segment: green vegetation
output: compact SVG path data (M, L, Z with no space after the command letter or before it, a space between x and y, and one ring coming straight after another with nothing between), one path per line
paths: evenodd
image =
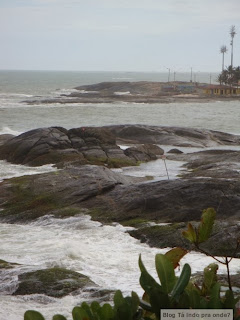
M221 84L223 84L233 86L238 86L238 84L240 80L240 66L236 67L229 66L229 67L223 70L222 70L221 74L219 74L217 81Z
M146 225L149 221L143 218L132 218L134 219L125 220L122 222L121 223L123 226L138 227L142 225Z
M191 274L191 269L190 265L186 263L183 267L180 276L176 276L174 269L178 267L181 259L188 251L181 248L177 247L172 249L165 254L157 254L155 258L155 263L158 279L156 280L149 274L143 263L141 256L139 258L139 267L141 272L140 279L140 284L144 290L144 294L141 300L133 291L131 296L123 297L121 291L116 292L114 298L113 305L107 304L100 306L98 302L93 302L89 305L84 302L79 306L75 307L72 312L73 320L156 320L161 319L161 309L234 309L234 320L240 320L240 316L237 315L236 304L240 299L232 289L229 265L232 258L226 257L219 258L212 256L217 262L225 265L227 270L228 280L228 287L226 291L221 292L221 286L218 280L217 271L219 266L214 262L204 269L201 285L196 284ZM183 237L192 243L197 250L208 255L210 255L201 248L201 244L205 242L209 237L212 231L216 213L214 209L210 208L203 211L201 222L198 226L194 226L189 222L187 229L182 233ZM44 320L43 316L38 312L29 310L25 313L24 320ZM66 320L65 316L55 315L52 320ZM236 250L239 248L240 241L237 241Z
M130 166L135 166L140 164L140 163L130 159L126 159L112 158L108 158L107 165L108 163L108 167L113 168L118 168Z

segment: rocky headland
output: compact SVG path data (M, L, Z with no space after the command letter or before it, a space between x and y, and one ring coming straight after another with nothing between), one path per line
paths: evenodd
M199 220L203 209L213 207L217 212L217 220L211 237L203 246L211 254L240 257L240 249L236 249L237 240L240 236L240 151L236 150L240 145L240 136L215 131L173 127L160 127L140 125L120 125L116 126L75 128L68 130L61 127L41 128L30 131L15 137L11 136L2 137L0 147L0 159L18 164L36 166L47 164L56 164L58 171L9 179L0 182L0 221L11 223L27 223L47 214L62 218L82 214L88 214L94 219L106 224L117 223L135 228L129 234L154 247L169 247L180 246L190 249L189 244L183 240L181 233L186 227L187 222L192 221L195 225ZM140 162L153 161L164 156L167 160L184 161L184 172L176 179L156 180L140 179L123 175L112 170L112 168L126 166L137 166ZM199 148L203 151L184 153L180 147L190 147ZM163 149L170 145L176 149L167 154ZM129 146L124 150L120 148L121 143ZM226 145L230 150L224 150Z
M233 95L229 96L223 95L214 95L206 94L204 90L207 86L207 83L178 82L155 82L147 81L129 82L124 81L120 82L103 82L95 84L77 86L71 94L62 94L60 97L39 99L33 99L25 101L26 103L31 104L48 103L46 104L55 103L65 104L68 103L105 103L124 102L147 103L151 103L196 102L207 102L217 100L239 100L240 98L238 95Z

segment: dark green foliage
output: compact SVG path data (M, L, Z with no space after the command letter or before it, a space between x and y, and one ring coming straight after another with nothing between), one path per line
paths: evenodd
M24 316L24 320L45 320L43 316L38 312L33 310L29 310L25 312Z
M238 85L238 81L240 80L240 67L235 67L229 66L229 67L223 70L219 75L217 81L221 83L219 84L232 85Z
M64 316L60 315L54 315L52 319L53 320L67 320Z

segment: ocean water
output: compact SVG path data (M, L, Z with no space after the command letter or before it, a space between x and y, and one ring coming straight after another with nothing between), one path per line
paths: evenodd
M63 219L56 219L50 216L44 217L29 225L11 224L0 223L0 258L10 262L15 262L21 265L12 270L0 271L0 320L16 320L23 319L24 312L28 309L36 309L42 312L48 320L57 312L61 313L71 319L70 314L73 306L88 298L83 294L65 297L61 299L47 298L42 295L35 295L19 297L10 295L19 283L17 275L25 271L40 269L55 266L65 267L86 274L102 288L115 289L121 289L126 294L133 290L141 295L142 291L138 284L139 274L137 261L140 252L147 267L152 274L156 276L154 268L154 255L168 250L162 250L151 248L128 235L127 229L119 225L104 226L97 222L91 221L89 217L78 214L79 216ZM167 81L168 73L155 73L111 72L76 72L0 71L0 134L5 133L18 134L34 128L52 126L62 126L66 128L85 126L98 126L114 124L137 123L153 125L180 126L199 128L204 128L240 134L240 101L227 102L218 101L209 103L138 104L134 103L94 104L48 104L28 105L25 101L37 98L55 97L72 91L74 87L85 84L91 84L104 81L138 81L142 80L157 81ZM166 170L162 159L142 165L138 168L127 168L121 171L124 174L130 174L138 177L147 175L153 176L157 179L167 179ZM0 160L0 181L11 177L48 171L57 170L50 165L35 168L13 165ZM196 253L189 253L181 263L190 262L194 272L202 269L213 260ZM167 161L170 179L176 178L181 168L182 163ZM234 259L231 264L231 272L238 272L240 268L239 260ZM196 75L201 82L209 82L209 73ZM190 74L177 74L176 80L189 80ZM166 152L173 146L164 146ZM185 148L186 153L194 150ZM221 265L220 272L225 272Z

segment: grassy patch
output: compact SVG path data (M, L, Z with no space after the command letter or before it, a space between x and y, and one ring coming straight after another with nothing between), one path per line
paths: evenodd
M122 225L124 226L139 227L143 225L144 225L149 222L148 220L141 218L133 218L133 219L122 221L121 222Z
M128 159L130 160L126 159L112 158L108 158L107 163L110 168L119 168L129 166L136 166L137 164L134 160Z
M75 216L75 215L83 213L81 209L82 208L68 207L63 207L65 208L61 208L53 212L54 215L58 217L65 218L63 217L68 217Z
M98 221L104 223L110 223L114 221L112 212L106 210L106 209L96 207L94 208L88 209L87 214L89 214L91 216L92 220Z

